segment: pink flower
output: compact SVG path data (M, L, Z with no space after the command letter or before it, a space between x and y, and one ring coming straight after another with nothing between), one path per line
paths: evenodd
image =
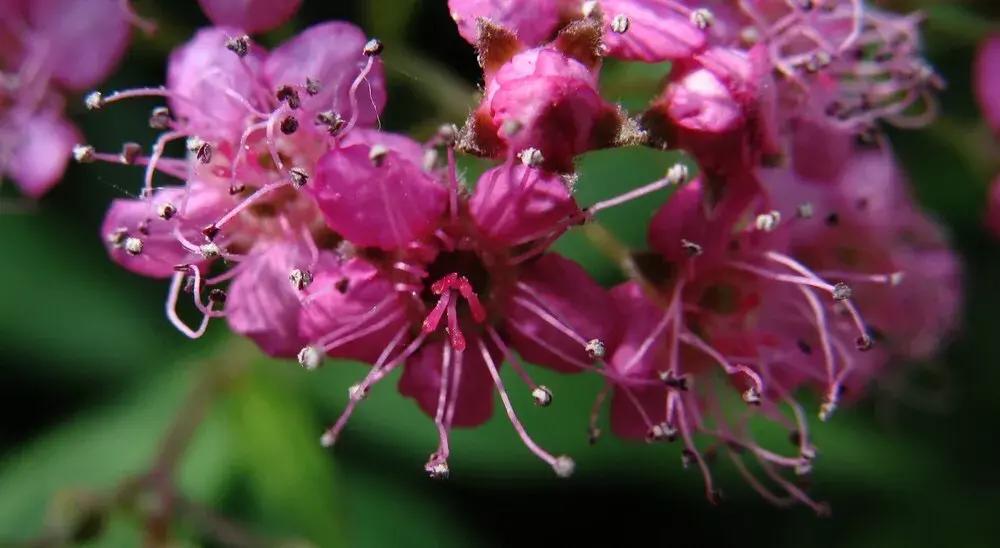
M208 17L215 25L235 27L249 33L263 32L275 28L289 19L299 8L302 0L199 0L202 9Z
M561 15L570 2L563 0L448 0L448 6L452 17L458 27L459 33L471 44L476 45L480 39L478 19L485 18L514 32L522 43L532 46L542 44L551 38L561 21Z
M117 0L42 0L34 2L9 0L0 4L0 67L4 72L0 81L0 167L0 178L9 175L27 196L39 198L59 181L71 156L73 145L80 140L76 128L63 117L64 102L61 93L86 88L106 77L120 59L128 41L132 14ZM77 56L69 53L79 50L82 44L86 44L87 56Z
M618 137L623 121L617 110L602 99L598 90L597 72L599 57L595 49L599 30L593 25L580 23L568 28L550 45L518 52L508 59L504 56L516 47L502 29L491 29L490 38L479 45L486 73L485 99L469 120L464 146L468 150L491 158L503 158L530 149L538 150L540 163L550 170L571 171L574 157L586 151L611 145Z
M995 131L1000 133L1000 34L985 39L980 46L975 62L974 73L974 90L981 109L989 126Z

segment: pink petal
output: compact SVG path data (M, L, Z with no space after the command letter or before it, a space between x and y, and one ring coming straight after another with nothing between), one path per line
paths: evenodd
M202 9L208 17L215 25L239 28L248 33L254 33L267 31L280 25L289 19L299 8L302 0L199 0Z
M351 116L350 88L370 58L362 53L368 39L360 29L350 23L329 22L310 27L275 49L265 63L264 72L271 87L276 89L281 85L305 86L307 77L319 83L319 93L312 98L300 90L300 95L305 109L315 112L333 110L348 121ZM376 58L370 72L356 90L356 97L359 123L368 126L375 124L386 103L386 88L381 60Z
M23 193L34 198L40 198L61 179L69 161L74 144L80 141L79 131L57 112L48 110L36 114L22 125L22 131L17 137L10 152L10 159L7 169L8 174L17 184Z
M624 323L620 327L621 337L610 356L609 363L615 374L624 378L644 379L653 378L656 371L667 369L669 359L664 330L645 351L640 354L639 349L648 343L647 338L654 333L656 327L662 320L666 311L649 299L638 282L627 282L614 287L610 293L613 300L615 313Z
M615 389L611 402L610 419L612 432L617 436L627 439L645 439L650 429L632 399L624 393L621 387ZM661 424L665 421L666 409L666 399L667 389L659 387L652 388L632 388L632 393L653 424Z
M974 87L980 106L987 122L994 131L1000 133L1000 35L995 35L988 38L981 44L975 61L974 74Z
M583 370L578 364L589 364L593 361L584 349L586 341L597 339L612 347L616 324L610 295L576 263L555 254L546 254L526 266L518 281L528 287L530 291L519 288L514 292L505 320L508 332L514 347L526 361L564 372L579 372ZM518 298L529 301L549 315L554 321L547 321L538 312L523 304L517 303ZM568 329L585 342L579 342L562 329Z
M205 265L207 261L200 255L190 252L174 236L175 229L179 229L184 237L195 244L205 241L200 229L221 217L231 200L228 194L200 185L192 185L192 189L187 194L185 188L179 187L164 188L156 192L151 200L122 199L114 200L105 217L101 230L102 239L113 261L133 272L150 277L163 278L173 275L175 266L185 264ZM120 246L116 246L108 237L123 229L129 236L137 238L143 243L142 252L136 256L130 255ZM157 213L158 205L169 203L177 209L177 213L169 220L161 219ZM227 226L226 231L235 227Z
M431 233L447 205L447 190L439 183L395 151L387 151L377 167L370 158L368 146L356 145L350 147L334 149L320 159L316 175L305 189L313 195L329 226L355 245L379 247L386 250L398 249Z
M230 285L226 305L226 316L231 329L235 332L253 339L264 352L273 357L294 357L310 340L299 331L299 315L302 307L297 290L292 287L288 277L293 269L309 269L313 260L308 247L301 241L288 239L275 241L257 246L240 264L241 271ZM334 260L328 255L320 258L327 261Z
M403 304L396 298L386 299L394 295L393 283L369 263L360 259L352 259L342 263L330 261L321 269L313 271L314 279L304 294L308 299L299 316L300 331L305 338L314 343L322 338L329 342L366 331L370 327L378 325L394 314L405 312ZM407 321L405 315L396 320L390 322L368 334L331 349L329 355L340 358L346 358L374 364L399 330ZM371 315L377 306L378 314Z
M357 128L344 135L340 141L340 146L345 147L356 145L364 145L370 152L371 146L381 145L397 153L405 160L417 166L422 165L424 161L424 146L420 143L405 135L364 128Z
M478 38L477 19L481 17L488 19L515 32L520 40L528 46L539 45L551 37L560 21L561 2L557 0L448 0L448 6L452 17L458 26L459 33L471 44L477 44Z
M257 94L268 92L259 78L259 71L266 54L253 44L248 54L243 60L225 47L226 39L242 35L241 31L233 28L212 27L200 30L190 41L171 53L168 64L167 85L170 91L187 99L170 101L170 107L176 116L187 118L193 133L203 138L218 137L230 141L238 141L251 113L241 101L230 95L226 90L254 104Z
M605 17L605 26L604 39L609 49L610 56L628 60L648 62L653 63L686 58L704 47L706 39L705 33L696 27L690 20L671 9L660 0L601 0L600 4ZM629 20L628 30L622 35L612 31L610 27L611 21L619 14L627 16Z
M986 216L985 221L987 228L991 230L995 237L1000 238L1000 177L996 177L991 185L989 191Z
M483 174L469 203L470 213L483 234L496 241L509 245L516 245L545 236L555 230L569 225L560 224L580 211L567 186L567 182L561 176L517 163L508 162Z
M131 23L119 0L34 0L28 4L29 25L37 32L37 42L27 44L28 48L42 48L49 53L50 67L57 82L72 89L86 89L98 83L118 64L129 40Z
M461 367L453 425L457 427L475 427L488 421L492 414L494 406L494 385L490 374L478 349L478 341L474 336L470 336L468 349L462 353ZM422 411L430 417L434 417L437 412L442 374L442 358L444 351L444 341L426 342L413 358L408 360L398 385L399 392L403 395L415 399ZM455 354L452 352L451 373L449 392L455 390L454 373L457 367ZM494 355L494 363L498 368L501 362Z

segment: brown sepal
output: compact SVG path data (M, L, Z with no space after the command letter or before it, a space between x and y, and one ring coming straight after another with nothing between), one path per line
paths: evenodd
M476 46L479 63L485 74L490 75L511 59L524 48L513 31L486 18L480 16L477 20L478 30L478 38Z
M592 69L596 68L600 63L603 57L602 24L600 20L593 18L585 18L574 22L560 32L553 44L555 48L568 56L577 60Z

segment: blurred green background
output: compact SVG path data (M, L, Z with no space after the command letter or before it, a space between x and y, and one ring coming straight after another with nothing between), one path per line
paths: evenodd
M726 502L714 508L704 499L700 475L681 470L678 445L629 444L608 437L589 447L585 430L597 379L536 374L556 391L553 407L535 408L526 390L513 390L514 403L539 443L577 459L577 475L561 481L524 449L500 409L486 427L454 433L451 480L428 480L421 467L436 444L433 423L394 391L394 379L378 387L360 407L334 451L322 451L317 438L346 402L346 389L366 371L357 364L333 364L309 375L294 363L263 360L249 344L228 335L223 321L212 325L208 338L192 343L170 328L161 311L167 285L128 274L107 261L97 231L109 200L140 188L140 169L105 165L72 166L63 184L37 205L20 203L7 184L3 190L5 210L0 219L0 406L0 542L39 539L73 524L92 546L139 546L144 540L144 515L156 511L155 502L141 497L100 525L90 511L131 476L149 470L169 429L204 404L204 416L178 466L177 522L170 531L177 546L219 545L205 531L276 541L298 541L319 546L537 546L591 545L892 546L994 546L1000 529L1000 467L995 465L1000 407L1000 322L1000 246L980 228L987 183L1000 168L1000 147L979 119L970 89L970 66L976 42L997 26L1000 2L890 2L898 10L925 8L928 56L949 81L941 120L922 131L889 133L920 200L949 226L968 270L966 327L935 363L916 364L816 430L820 453L811 493L833 505L833 518L818 518L806 508L776 509L762 500L720 459L718 471ZM351 20L385 42L390 95L383 128L424 134L444 121L461 122L479 77L472 50L456 35L443 0L307 1L295 21L261 39L271 45L311 23L333 18ZM161 83L166 53L205 21L194 1L135 1L139 12L158 21L161 30L152 38L138 33L129 56L104 90ZM582 161L579 199L586 204L657 178L677 157L648 149L592 153ZM146 119L151 104L140 101L92 113L71 107L89 140L100 150L117 151L123 141L152 142ZM608 98L640 109L667 67L609 64L603 79ZM645 222L660 198L651 198L608 212L603 224L627 243L642 246ZM620 274L577 233L559 242L560 251L579 259L602 281L611 285Z

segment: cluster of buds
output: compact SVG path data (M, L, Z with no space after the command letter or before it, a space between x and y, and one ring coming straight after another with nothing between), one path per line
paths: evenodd
M852 140L841 169L820 179L798 170L802 128L814 118L810 101L824 90L848 106L862 94L911 94L901 66L917 58L911 20L867 10L861 2L740 2L740 8L657 0L509 0L499 12L495 2L453 0L448 3L461 32L477 49L485 80L484 97L461 130L447 124L426 143L373 128L386 102L380 44L347 23L319 23L268 52L245 34L258 26L247 22L203 29L169 58L167 86L92 95L87 105L102 109L123 98L165 97L169 106L154 109L150 124L164 131L148 157L131 145L113 155L78 146L76 158L142 165L145 170L140 198L115 201L102 228L111 258L132 272L171 279L167 316L186 335L199 338L217 316L270 355L297 359L306 370L321 368L326 357L369 363L369 374L349 388L346 410L320 438L328 446L337 442L352 412L379 383L399 368L399 392L413 399L436 426L439 442L424 466L431 478L448 478L452 428L479 426L492 416L496 397L524 445L562 478L574 472L573 460L542 448L523 425L498 370L507 363L538 407L558 405L557 392L534 381L527 363L565 373L597 375L606 383L593 408L590 435L595 442L606 402L612 432L624 438L680 443L682 463L700 468L711 500L718 499L703 442L727 453L765 498L825 509L785 475L807 475L817 454L809 436L808 413L792 396L802 391L819 392L823 421L897 359L927 357L953 328L959 305L959 267L940 229L916 208L886 146L862 147ZM668 190L672 193L648 225L649 249L621 253L627 281L609 290L595 282L581 265L552 251L553 242L576 226L598 220L603 210ZM699 171L677 163L656 181L596 203L580 205L574 196L576 158L592 149L641 144L682 148L697 162ZM674 70L648 111L634 116L601 97L598 74L605 56L644 62L673 61ZM761 447L753 438L748 423L756 417L789 428L794 453ZM457 152L475 153L496 161L470 189L456 171ZM878 100L868 106L861 126L902 115ZM200 320L191 328L176 308L187 293ZM823 128L852 137L860 126L852 116ZM186 157L167 158L164 146L174 140L188 143ZM184 181L182 185L158 186L157 174ZM896 57L868 54L889 47ZM882 26L898 31L883 42ZM756 476L764 472L778 492Z

